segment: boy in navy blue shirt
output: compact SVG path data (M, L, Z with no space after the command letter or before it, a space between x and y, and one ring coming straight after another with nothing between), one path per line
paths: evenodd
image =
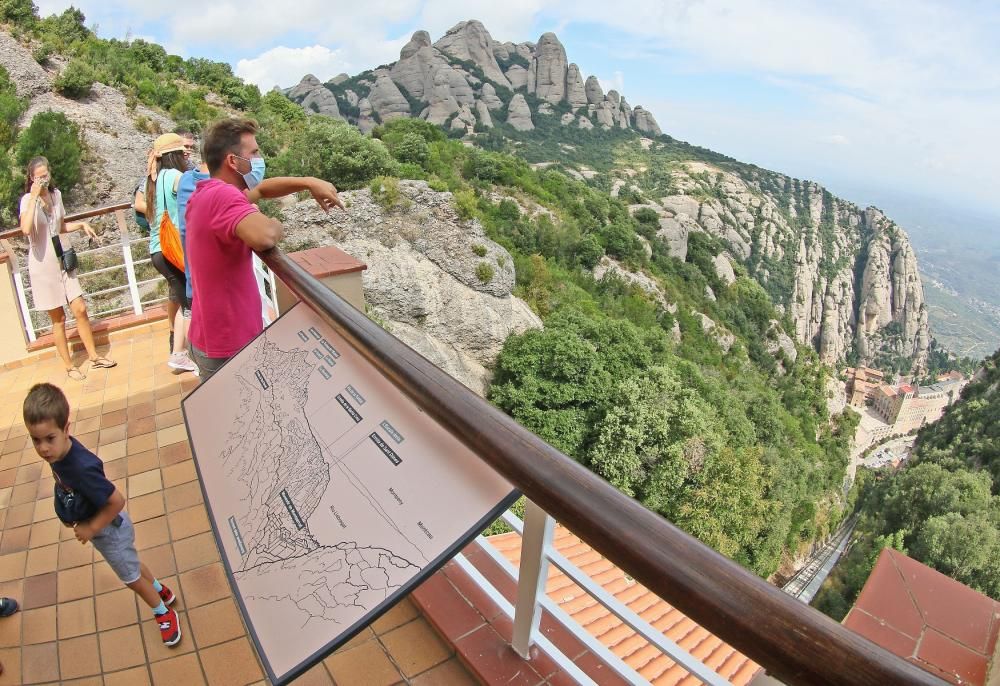
M58 515L65 525L74 529L75 536L83 545L90 541L99 551L124 584L142 598L152 609L165 645L174 647L182 637L176 612L168 607L176 597L167 587L163 586L139 560L134 543L134 529L128 514L124 511L125 497L105 476L101 460L70 435L69 404L63 392L53 384L43 383L31 387L23 406L23 418L36 451L50 466L56 481L54 504Z

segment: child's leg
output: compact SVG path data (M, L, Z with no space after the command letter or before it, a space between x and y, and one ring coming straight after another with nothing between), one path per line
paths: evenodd
M162 601L159 595L155 589L151 580L141 575L135 582L125 584L144 600L143 601L152 609L158 608Z

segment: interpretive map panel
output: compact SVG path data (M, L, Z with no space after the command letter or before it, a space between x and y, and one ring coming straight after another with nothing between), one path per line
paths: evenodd
M291 309L182 402L184 415L215 534L246 621L273 683L285 683L350 638L436 569L507 507L515 496L512 486L406 397L304 304Z

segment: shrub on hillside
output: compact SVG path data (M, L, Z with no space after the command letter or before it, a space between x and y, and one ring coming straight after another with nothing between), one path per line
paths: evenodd
M0 151L5 151L15 143L17 122L25 108L26 102L17 96L15 87L6 70L0 65Z
M71 189L80 179L80 164L84 146L78 126L67 118L63 113L49 110L36 115L18 139L16 155L17 163L23 167L35 156L44 156L50 161L50 171L54 185L64 191Z
M74 59L69 64L55 80L53 84L57 92L69 98L76 99L88 96L97 77L96 73L86 62Z
M0 21L10 22L17 25L28 26L34 23L37 18L37 8L31 0L0 0Z
M289 175L302 176L315 176L329 181L342 190L356 189L364 186L376 176L390 176L395 174L396 165L382 141L366 138L353 126L324 117L311 117L302 133L298 134L284 153L275 162L276 171Z

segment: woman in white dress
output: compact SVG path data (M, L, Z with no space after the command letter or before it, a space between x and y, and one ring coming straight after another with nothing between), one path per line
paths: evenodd
M28 267L34 305L37 309L46 310L51 320L56 348L66 368L69 378L80 381L86 378L85 373L73 364L67 343L64 306L68 304L75 319L79 336L85 347L92 369L115 367L117 363L97 353L86 305L75 271L64 272L52 241L57 239L64 250L69 247L62 244L61 234L83 229L92 239L97 237L88 222L67 223L59 189L52 186L48 160L43 157L36 157L29 162L27 169L26 192L20 200L20 229L29 240Z

